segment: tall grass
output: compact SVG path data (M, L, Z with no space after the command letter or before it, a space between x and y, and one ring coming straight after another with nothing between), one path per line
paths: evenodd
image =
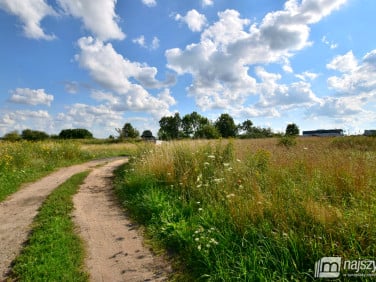
M97 158L128 154L131 152L134 145L122 144L83 145L79 142L73 141L68 141L54 142L50 141L38 142L29 142L25 141L15 142L6 142L2 141L0 144L0 201L4 200L6 196L16 191L22 183L33 181L59 167L65 166Z
M312 279L314 262L324 256L341 256L349 259L372 258L376 250L376 232L374 228L376 211L376 153L372 149L366 152L350 147L343 148L330 139L306 138L298 140L294 147L278 146L277 140L242 140L210 142L190 142L168 143L163 146L144 148L138 157L134 158L123 173L117 186L118 194L136 219L146 225L149 236L178 257L187 280L233 281L299 281Z

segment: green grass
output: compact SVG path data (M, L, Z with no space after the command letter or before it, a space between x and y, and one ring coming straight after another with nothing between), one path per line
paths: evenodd
M67 141L54 141L32 142L23 141L17 142L10 142L0 141L0 201L3 201L6 197L19 189L21 184L34 181L46 175L52 171L58 168L84 162L89 160L130 154L133 150L134 144L95 144L90 145L77 141L65 140Z
M71 220L71 213L73 208L72 197L77 191L79 186L87 176L89 172L83 172L73 176L51 193L42 206L33 224L33 229L25 247L22 252L16 259L12 271L13 278L19 281L88 281L88 276L83 270L83 266L84 252L81 240L74 232L74 226Z
M165 249L176 258L180 271L177 280L196 281L302 281L313 280L314 262L324 256L340 256L344 259L374 259L376 248L376 156L371 139L354 140L353 136L347 141L336 141L331 138L297 138L295 146L287 147L278 145L277 139L259 140L242 140L207 142L202 141L169 143L159 147L146 147L121 170L117 171L116 189L119 197L135 219L144 225L148 236L157 244ZM365 147L369 150L358 150Z

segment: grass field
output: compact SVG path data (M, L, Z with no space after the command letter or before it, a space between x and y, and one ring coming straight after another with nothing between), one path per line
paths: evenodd
M325 256L340 256L345 259L375 259L376 243L376 138L358 137L336 138L298 138L296 145L287 146L279 145L278 139L214 141L185 141L141 148L128 165L117 172L117 193L136 220L145 225L147 234L153 243L165 249L177 259L180 271L175 278L179 281L201 280L206 281L304 281L313 279L315 261Z
M38 214L33 223L33 227L26 246L20 255L16 259L12 269L12 277L18 281L88 281L88 275L83 269L84 251L83 245L80 239L75 233L73 224L71 220L71 213L73 208L72 197L76 192L79 186L88 174L88 172L84 172L73 176L52 192L43 204Z
M16 191L22 183L33 181L47 174L57 168L94 159L122 155L127 155L134 151L135 145L126 143L112 144L89 144L78 141L59 141L29 142L25 141L15 142L8 142L0 141L0 201L4 200L6 196Z

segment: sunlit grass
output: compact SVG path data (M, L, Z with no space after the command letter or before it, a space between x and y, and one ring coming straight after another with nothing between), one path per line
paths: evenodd
M213 281L284 281L313 279L314 262L323 256L340 256L351 259L373 256L376 250L376 232L374 228L376 211L376 152L373 147L376 139L356 140L352 139L314 138L298 138L294 146L278 146L278 139L186 142L167 143L161 146L144 148L126 169L122 183L118 185L119 193L135 217L147 226L150 235L171 251L179 254L191 279L203 278Z
M18 142L0 142L0 201L4 200L6 196L18 190L21 184L33 181L47 174L57 168L74 164L94 159L123 155L128 155L135 150L135 145L126 143L112 144L83 144L79 141L66 141L55 141L33 142L22 141Z
M22 252L16 259L12 269L12 276L18 281L88 281L88 274L83 270L84 252L82 242L78 236L74 231L74 226L71 220L71 213L73 208L72 197L76 192L80 185L88 174L88 172L84 172L73 176L51 193L43 204L36 218L33 223L33 228L26 245Z

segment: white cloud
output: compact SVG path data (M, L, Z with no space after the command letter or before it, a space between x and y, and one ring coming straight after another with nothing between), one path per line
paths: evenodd
M132 40L132 42L141 46L141 47L145 47L146 49L145 39L144 35L142 35Z
M319 75L319 74L307 71L304 72L300 74L296 74L295 77L296 77L303 81L312 80L316 79Z
M41 22L44 18L48 16L52 16L56 17L57 15L53 8L48 5L45 0L0 0L0 9L2 9L9 13L14 15L18 17L22 23L25 36L30 38L37 39L51 40L55 38L54 34L50 35L46 34L41 26Z
M0 114L0 134L4 134L11 131L18 130L20 131L29 128L35 130L40 130L50 132L54 129L54 123L53 119L47 111L40 110L38 111L22 110L18 110L9 113L5 112Z
M205 15L198 13L197 10L193 9L189 11L188 11L186 15L184 16L178 14L175 16L175 20L180 21L186 23L191 31L197 32L201 31L206 24L207 22Z
M115 10L116 0L98 0L94 1L90 0L57 0L60 5L64 10L67 13L73 16L82 20L84 24L85 28L92 32L96 37L102 40L119 39L124 39L125 35L122 31L118 24L119 17L116 15Z
M338 44L334 43L329 41L326 36L323 36L321 40L324 44L329 46L331 50L332 49L336 49L338 46Z
M214 2L213 0L202 0L201 3L203 7L210 6L211 6L215 3Z
M342 75L329 77L327 81L328 85L331 89L335 90L337 95L355 96L366 95L363 98L371 99L376 97L376 49L375 49L365 55L359 63L355 57L351 51L350 51L344 55L335 57L327 66L327 68L338 71Z
M11 96L9 99L10 102L22 104L33 105L40 105L38 104L46 105L50 106L54 98L54 96L46 93L44 89L35 89L37 90L26 88L18 88L15 90L11 91Z
M151 50L155 50L159 48L159 41L158 37L154 36L151 43L149 47L148 44L147 45L144 35L142 35L132 40L133 43L137 44L142 47Z
M156 0L142 0L142 3L147 6L149 7L153 7L157 5L157 4Z
M279 84L277 81L281 79L281 75L267 72L261 67L257 67L256 72L257 76L261 78L261 83L258 83L257 87L257 91L260 95L259 103L257 103L257 106L264 107L276 107L283 110L293 107L305 106L312 105L321 101L313 92L309 83L301 81L288 84Z
M76 55L76 59L82 68L87 69L93 79L111 93L117 99L111 98L106 99L111 102L111 107L118 111L146 111L151 113L156 116L160 116L165 113L169 113L169 107L175 103L175 101L166 89L157 97L150 94L145 88L164 88L175 83L175 78L170 76L163 82L156 80L157 69L137 62L131 62L115 51L110 43L106 44L90 37L86 38L82 38L77 42L81 50L80 54ZM103 95L93 94L98 98L104 97Z
M180 74L192 74L193 82L188 89L189 95L194 97L198 106L202 109L231 109L235 107L242 110L250 107L247 103L249 95L261 95L265 99L274 99L276 94L277 99L270 101L260 101L272 107L279 98L286 102L288 98L295 97L302 103L311 102L316 99L309 84L301 81L294 84L282 86L276 83L275 91L281 91L272 95L258 92L261 88L255 78L251 76L249 71L252 65L276 63L281 64L286 72L293 72L288 59L297 51L311 45L309 39L310 29L309 25L317 22L337 9L347 1L345 0L308 0L302 1L290 0L286 2L283 10L269 13L263 18L260 24L253 23L248 19L242 18L237 10L228 10L218 13L218 21L209 26L202 32L200 42L188 45L183 49L178 48L170 49L165 52L168 67ZM289 96L283 91L283 87L294 92ZM275 111L271 109L269 114L276 115ZM297 87L303 87L301 91ZM258 112L251 108L252 112Z

